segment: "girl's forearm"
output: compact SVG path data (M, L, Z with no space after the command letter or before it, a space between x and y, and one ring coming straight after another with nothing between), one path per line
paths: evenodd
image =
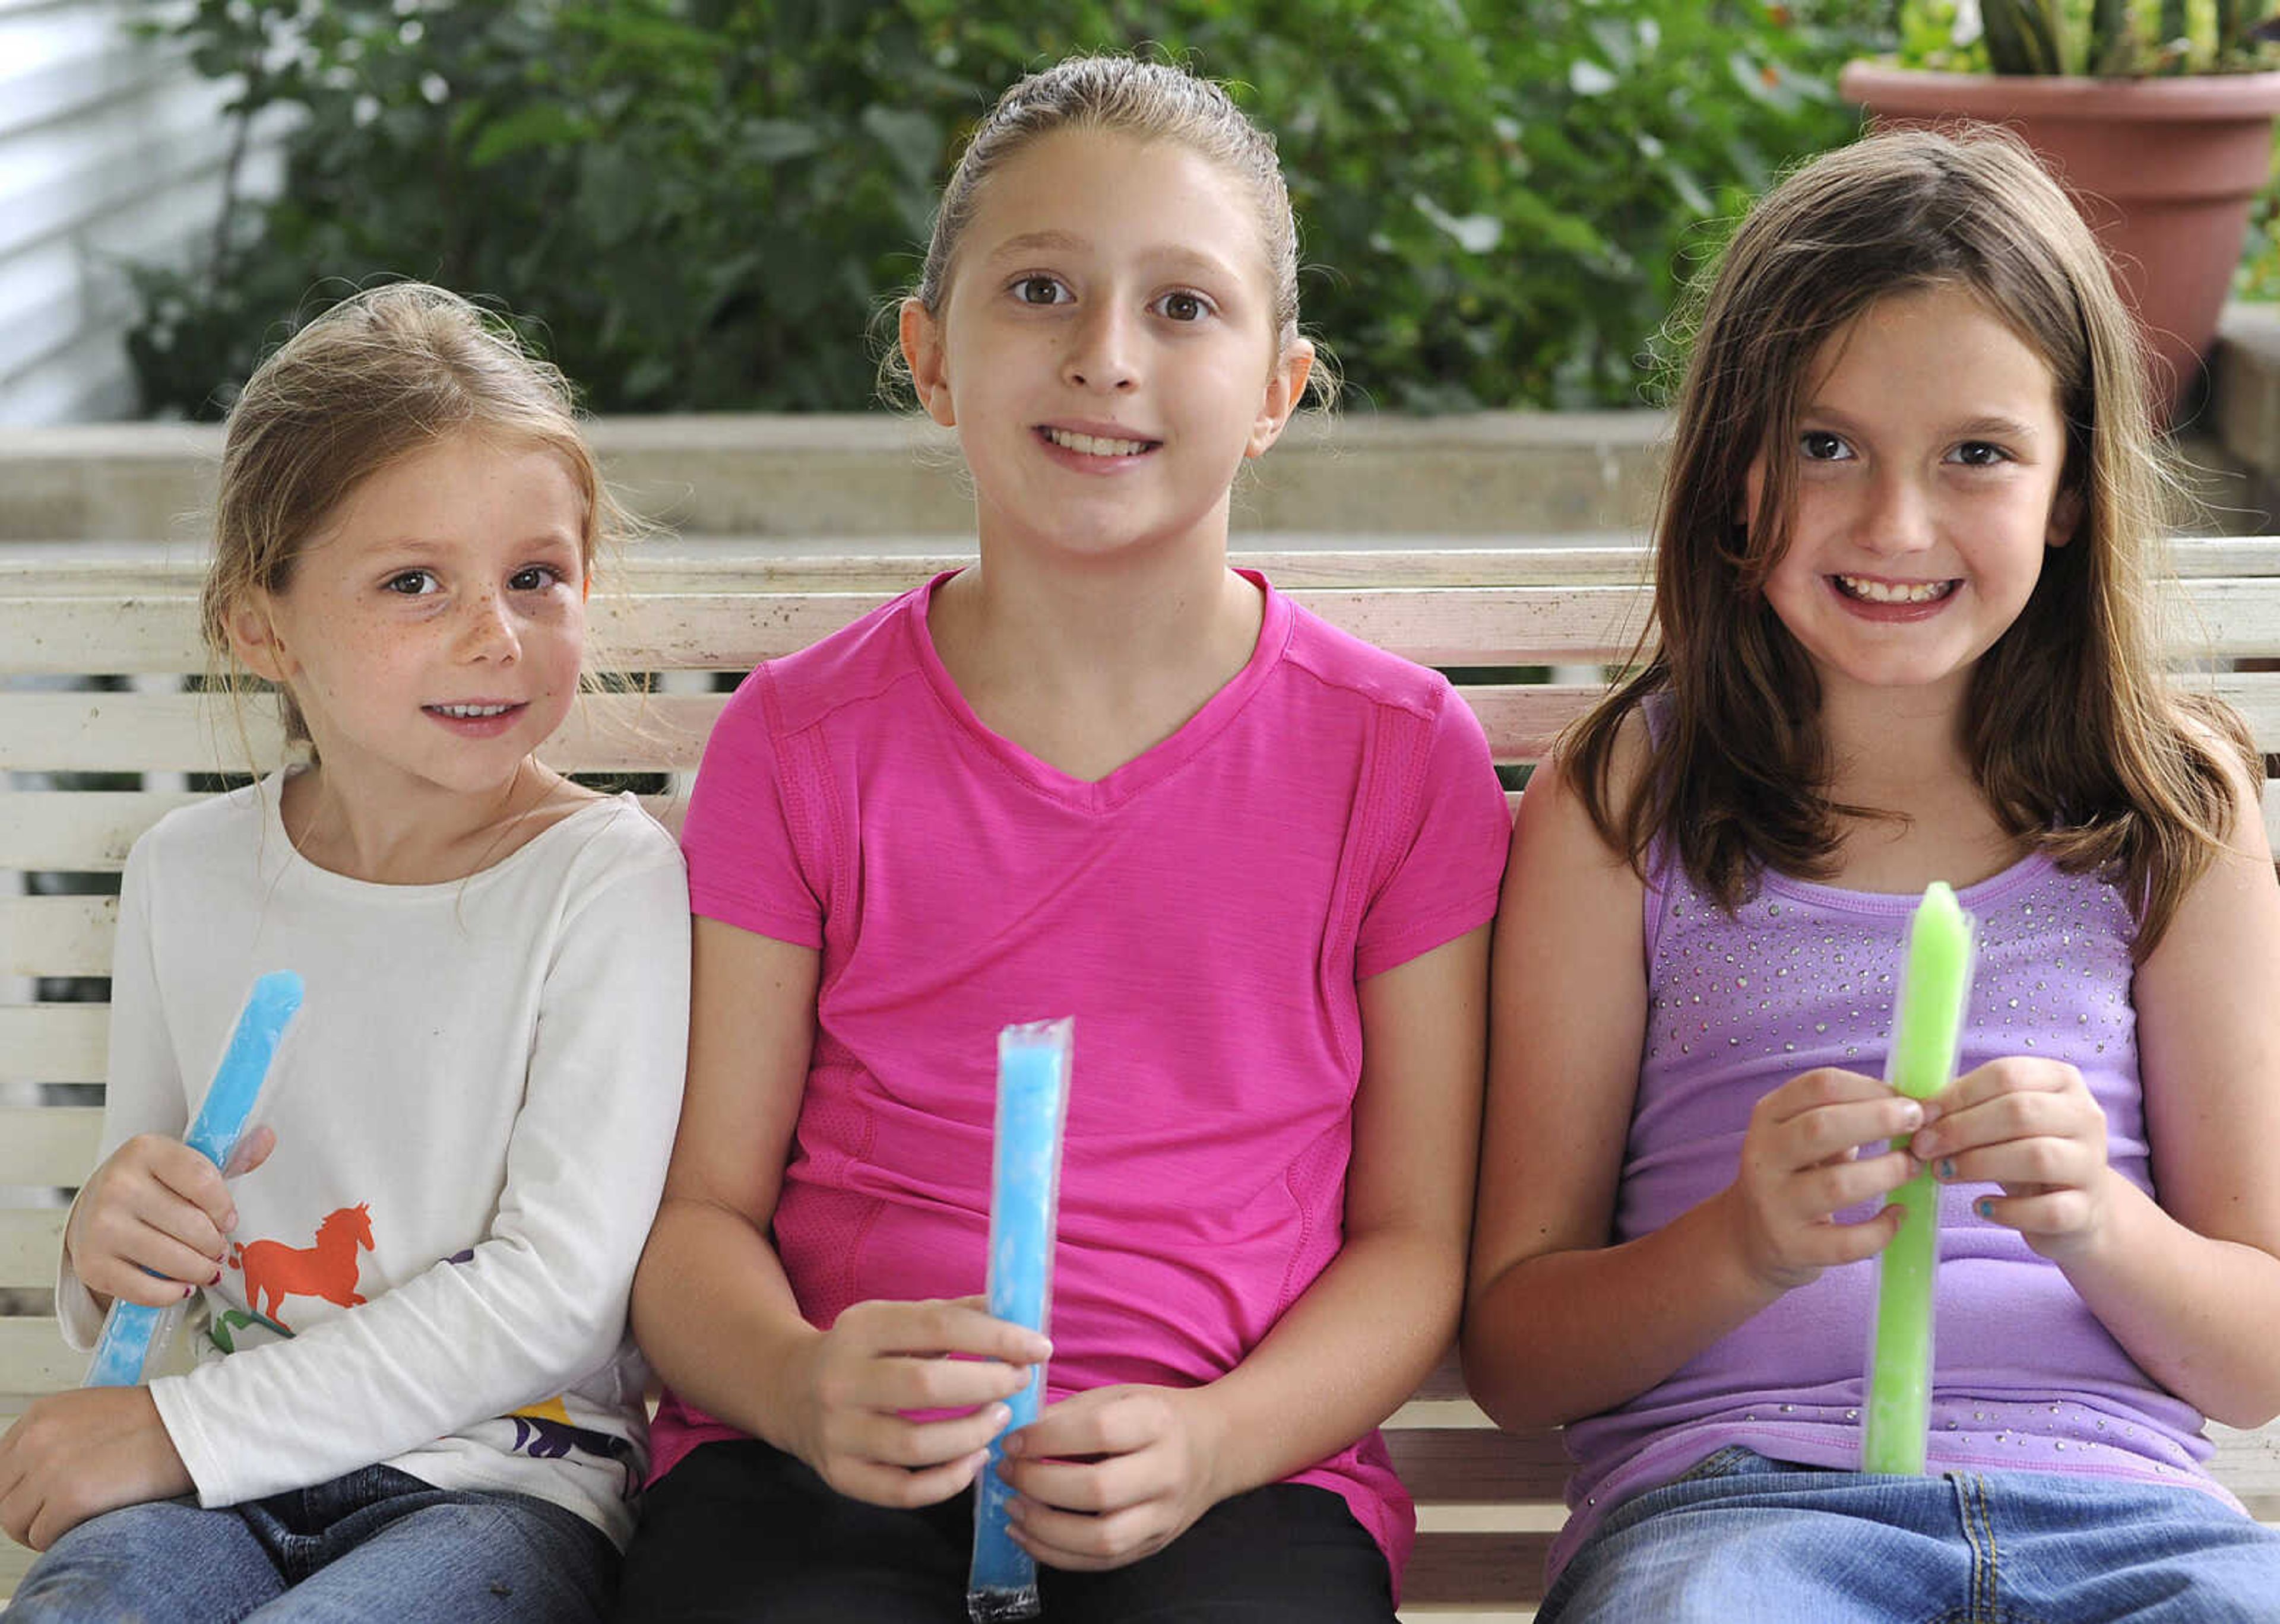
M1335 1454L1375 1427L1405 1401L1446 1348L1455 1330L1461 1291L1463 1250L1462 1235L1398 1227L1349 1235L1340 1251L1247 1357L1224 1376L1197 1391L1215 1419L1214 1499L1276 1482Z
M1473 1295L1461 1345L1469 1391L1496 1421L1513 1429L1562 1424L1628 1402L1657 1384L1776 1299L1780 1290L1758 1281L1745 1267L1723 1212L1727 1194L1722 1192L1648 1235L1609 1247L1547 1252L1516 1262Z
M2114 1211L2107 1231L2099 1244L2053 1258L2098 1319L2149 1376L2212 1419L2244 1429L2262 1426L2280 1412L2280 1260L2255 1245L2204 1235L2170 1216L2135 1185L2112 1173Z
M821 1335L803 1317L774 1249L741 1214L702 1200L668 1194L661 1205L634 1283L631 1312L635 1337L653 1368L680 1395L710 1414L788 1452L799 1453L791 1420L802 1412L797 1392L813 1345Z

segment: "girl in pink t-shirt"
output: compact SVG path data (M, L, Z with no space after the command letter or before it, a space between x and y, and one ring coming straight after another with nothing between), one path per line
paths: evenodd
M746 681L713 733L686 825L697 929L690 1082L668 1189L635 1291L637 1335L669 1387L656 1424L657 1473L620 1605L625 1618L961 1619L974 1484L1012 1394L1047 1360L1048 1408L1005 1445L1017 1526L1053 1618L1390 1619L1412 1512L1372 1428L1413 1389L1456 1327L1483 1055L1485 945L1509 823L1479 725L1442 679L1341 635L1226 559L1229 488L1242 462L1269 449L1318 373L1297 324L1295 228L1271 143L1216 87L1173 66L1083 57L1022 81L982 123L951 181L899 336L918 402L959 436L976 495L980 558ZM997 1029L1013 1021L1074 1013L1077 1021L1051 1343L982 1312Z

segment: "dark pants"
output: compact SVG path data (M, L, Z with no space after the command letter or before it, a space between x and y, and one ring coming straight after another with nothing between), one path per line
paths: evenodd
M743 1624L965 1624L964 1597L973 1536L971 1491L915 1511L878 1507L842 1497L796 1459L755 1440L702 1444L647 1492L641 1529L627 1559L616 1617L623 1624L670 1624L682 1620ZM1044 1624L1136 1624L1140 1620L1202 1620L1226 1624L1389 1624L1393 1616L1388 1566L1377 1546L1336 1494L1316 1487L1277 1483L1219 1504L1164 1551L1106 1574L1039 1570Z

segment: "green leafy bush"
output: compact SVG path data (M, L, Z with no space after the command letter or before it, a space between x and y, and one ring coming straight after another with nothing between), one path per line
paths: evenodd
M1878 0L1789 6L1734 0L1074 0L1050 9L998 0L192 0L165 22L209 75L246 75L236 112L299 109L281 198L232 210L212 265L137 273L147 312L129 343L153 411L214 415L289 314L381 275L418 275L504 302L604 410L859 409L873 399L879 312L913 275L936 193L964 134L1005 84L1070 50L1152 46L1223 80L1279 137L1306 238L1305 319L1337 352L1360 400L1406 410L1635 402L1637 358L1668 309L1697 224L1735 210L1784 162L1849 138L1857 122L1829 86L1840 61L1876 39Z

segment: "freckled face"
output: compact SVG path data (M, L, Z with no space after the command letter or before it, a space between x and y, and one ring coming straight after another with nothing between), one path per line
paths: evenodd
M1871 306L1817 357L1796 444L1765 449L1749 472L1748 499L1753 521L1769 457L1791 457L1798 475L1791 543L1765 587L1774 611L1811 657L1825 685L1942 687L1960 704L1972 666L2022 613L2037 582L2046 550L2068 540L2077 504L2060 492L2067 443L2053 379L2041 358L1968 291L1945 287L1891 296Z
M300 706L328 777L381 797L434 789L481 795L509 786L524 758L561 723L576 692L584 632L583 501L568 468L552 450L463 433L397 460L358 484L297 559L287 589L233 620L233 637L250 667L287 685Z
M1278 357L1273 289L1257 202L1246 182L1188 147L1098 132L1067 131L1037 140L992 173L959 246L940 320L906 305L903 336L917 388L932 417L957 428L974 482L984 544L1004 538L1094 552L1225 536L1228 492L1241 461L1271 446L1299 396L1313 352L1300 342Z

